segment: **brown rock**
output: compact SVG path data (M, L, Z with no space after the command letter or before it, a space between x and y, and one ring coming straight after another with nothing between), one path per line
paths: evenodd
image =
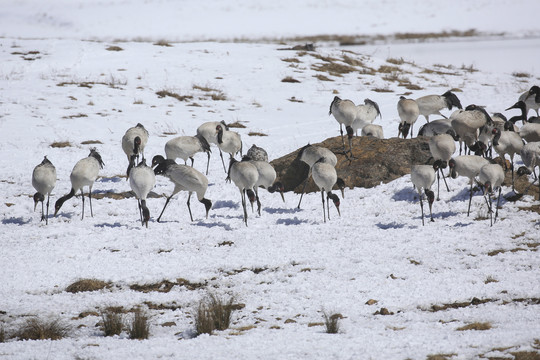
M371 137L353 137L353 157L349 160L343 153L342 141L340 136L327 139L321 143L312 144L328 148L336 154L338 161L336 168L338 176L344 180L347 187L363 187L368 188L376 186L381 183L387 183L409 173L413 164L427 164L431 157L427 138L423 137L408 139L393 138L389 139L379 139ZM309 167L299 159L300 148L291 153L271 162L277 173L278 178L283 184L286 191L293 191L299 193L304 180L308 175ZM311 177L306 187L306 192L313 192L318 190ZM347 139L346 148L348 149Z

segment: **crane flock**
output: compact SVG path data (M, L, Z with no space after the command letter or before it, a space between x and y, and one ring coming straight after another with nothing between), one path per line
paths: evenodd
M413 136L412 126L422 114L428 122L419 129L418 136L427 136L433 162L426 164L412 164L411 180L419 195L422 225L424 221L423 195L427 197L432 222L433 218L432 208L435 198L431 185L442 175L449 192L443 171L448 165L450 177L464 176L470 180L468 215L469 217L475 182L480 185L490 215L491 225L496 221L505 171L512 170L512 189L514 193L514 154L520 154L524 165L516 171L518 176L533 174L535 180L540 182L534 168L540 165L540 120L538 116L526 117L531 109L537 112L540 107L540 87L532 86L529 91L522 94L517 102L505 110L519 109L521 114L507 119L501 112L490 115L483 107L472 104L463 108L457 96L449 90L441 95L428 95L415 99L399 98L397 110L400 119L398 132L405 139L409 133ZM268 159L268 152L254 144L242 158L242 138L223 122L205 122L197 128L196 135L175 137L167 142L164 149L166 158L161 155L154 156L150 167L146 163L144 151L149 139L149 133L141 123L129 128L122 137L121 146L128 160L126 177L137 200L141 225L148 227L150 212L146 204L148 196L156 184L156 175L163 175L175 185L172 192L167 198L157 221L161 221L164 212L172 197L181 191L188 192L187 206L192 222L193 217L190 205L191 194L195 192L200 203L204 204L207 218L213 202L205 197L208 186L208 171L212 143L218 147L227 179L239 189L243 211L243 222L248 225L247 196L252 206L257 201L257 213L261 216L260 187L267 189L269 193L279 192L284 202L284 187ZM337 175L336 166L338 161L336 155L327 148L308 144L299 150L299 159L308 165L309 171L302 187L298 208L300 207L306 184L310 176L321 192L323 213L323 221L330 220L330 199L333 202L340 217L340 198L331 191L337 186L344 197L345 182ZM373 123L377 116L382 116L377 103L367 98L358 106L352 101L335 96L330 105L329 115L333 115L340 126L344 156L352 155L352 138L359 129L363 136L383 138L382 126ZM92 148L89 155L76 163L70 175L71 191L56 201L54 216L58 214L63 204L80 191L82 202L82 219L84 219L84 199L83 188L87 186L91 217L93 215L91 190L104 163L96 149ZM56 169L47 156L33 169L32 184L36 191L33 197L35 212L38 202L42 203L41 220L48 224L49 197L56 184ZM193 168L194 155L200 152L207 153L206 175ZM503 160L504 169L488 156L488 150L494 149ZM498 190L494 219L491 197ZM222 152L230 154L229 166L227 170ZM457 108L448 118L440 112L444 109L451 110ZM345 149L343 126L346 130L349 148ZM435 114L444 118L429 122L429 116ZM507 169L505 157L508 153L512 165ZM459 155L454 157L457 140L460 144ZM175 158L183 159L185 164L176 164ZM462 155L462 142L469 153ZM522 122L521 129L515 125L518 121ZM235 157L239 152L241 157L239 162ZM187 165L187 158L191 159L191 166ZM437 200L441 200L437 190ZM45 212L45 195L47 199Z

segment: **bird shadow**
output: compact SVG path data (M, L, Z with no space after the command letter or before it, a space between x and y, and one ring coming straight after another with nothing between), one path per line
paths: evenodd
M276 224L285 225L300 225L308 222L307 220L303 220L299 219L295 216L294 218L286 218L278 219L276 222Z
M123 181L125 182L126 180L125 176L124 178L123 178L116 176L112 177L103 177L99 179L96 180L96 182L107 183L117 183Z
M381 229L385 230L390 229L401 229L406 227L406 224L405 224L393 222L391 223L387 223L385 224L381 223L377 223L376 226ZM416 228L416 226L413 226L409 225L408 228Z
M217 201L213 204L212 209L230 208L231 209L238 209L240 205L239 204L238 202L230 201L232 200L228 200L222 201L224 200L220 200L218 201Z
M11 218L6 218L2 220L2 224L8 224L25 225L29 223L30 223L31 219L25 220L21 217L9 217Z
M199 221L195 223L193 223L193 225L198 226L200 226L208 228L215 228L213 227L223 228L223 229L228 231L232 230L231 226L228 224L224 223L220 221L214 222L209 222Z
M118 222L114 222L116 223L102 223L93 225L96 227L105 228L118 228L123 227L128 228L128 226L126 224L122 224Z
M292 214L303 211L301 210L303 209L293 208L271 208L265 207L267 208L263 208L263 212L264 211L270 214Z
M410 187L406 187L394 193L393 197L392 195L392 200L397 201L404 201L409 202L415 200L415 196L417 196L418 192Z

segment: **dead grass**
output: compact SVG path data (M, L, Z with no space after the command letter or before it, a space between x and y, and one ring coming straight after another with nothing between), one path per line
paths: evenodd
M109 288L110 284L106 282L100 280L94 279L82 279L73 283L66 288L66 291L71 293L88 292L101 290L105 288Z
M512 76L519 78L528 78L532 77L532 75L528 73L522 72L514 72L513 71Z
M486 284L491 283L495 283L499 281L497 280L491 276L488 276L484 282Z
M390 58L386 59L387 62L396 65L401 65L405 63L405 60L402 58Z
M58 340L64 338L68 335L70 328L59 320L61 319L54 319L47 321L37 318L29 318L24 324L20 330L14 335L20 340L45 340L43 339Z
M267 136L269 135L259 132L250 132L249 131L248 136L257 136L264 137L262 136Z
M150 326L148 321L149 319L147 315L141 310L137 309L134 313L133 319L128 330L130 340L131 339L141 340L148 339L150 334Z
M164 40L158 40L158 41L153 44L153 45L157 46L172 47L172 45L168 42Z
M401 72L401 69L399 67L386 65L381 65L377 70L377 72L382 73L397 73Z
M285 58L281 59L282 61L290 63L301 63L301 61L299 59L295 58Z
M339 322L343 317L341 314L337 313L330 315L324 311L323 312L324 320L324 324L326 328L326 333L331 334L336 334L339 332L340 328Z
M64 141L60 142L52 142L54 143L50 144L50 147L55 148L61 148L70 147L73 145L68 141Z
M224 300L211 292L206 299L201 300L198 306L195 320L196 332L198 335L206 333L207 334L211 334L216 330L221 331L229 328L231 319L231 314L233 310L234 297L230 297L228 300Z
M514 253L520 251L527 251L527 249L521 248L515 248L513 249L501 249L495 250L488 252L488 256L495 256L499 254L509 252Z
M6 339L6 334L3 324L0 324L0 343L4 343Z
M124 327L123 317L123 313L109 309L107 309L100 314L102 319L100 328L104 332L104 336L110 336L119 335L122 331Z
M427 360L449 360L451 357L456 356L458 355L454 353L451 354L436 354L428 355L426 359Z
M322 74L318 74L313 76L314 77L321 81L334 81L334 80L329 78L326 76Z
M67 116L65 116L61 117L64 119L70 119L79 118L88 117L88 115L81 113L76 114Z
M119 51L123 51L124 49L118 46L109 46L105 49L108 51L114 51L118 52Z
M382 93L387 93L394 92L394 90L387 88L376 88L372 89L372 91Z
M462 302L457 302L448 304L436 305L432 305L429 311L435 312L440 311L442 311L450 309L457 309L466 307L479 305L490 302L497 301L493 299L479 299L475 297L470 301Z
M82 145L86 145L99 144L104 144L101 141L97 140L88 140L81 142Z
M176 281L162 280L161 282L141 285L139 284L133 284L129 286L131 290L137 291L145 293L152 292L157 292L168 293L175 286L182 286L190 290L194 290L199 289L205 286L205 284L199 283L193 283L187 280L179 277Z
M230 128L246 128L246 126L241 123L242 122L237 121L233 123L226 125Z
M222 90L216 89L208 86L194 85L191 87L195 90L203 91L204 92L209 93L211 99L217 101L222 101L227 100L227 98L225 94L224 94Z
M473 64L467 66L463 64L460 69L470 73L478 72L479 70L475 68Z
M160 98L168 97L172 97L180 101L187 101L193 99L193 96L189 95L185 95L183 96L173 92L166 90L161 90L155 93Z
M282 82L293 83L300 83L300 81L290 76L288 76L284 78L280 81Z
M488 330L492 328L492 325L488 322L475 322L470 324L460 327L455 330L459 331L463 331L472 330L483 331Z

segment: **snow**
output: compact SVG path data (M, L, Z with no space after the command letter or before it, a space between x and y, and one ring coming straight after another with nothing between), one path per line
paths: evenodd
M69 192L69 175L75 163L96 146L106 164L93 188L93 194L129 192L129 183L120 177L128 165L119 140L127 129L141 122L151 135L144 155L162 154L165 142L177 135L193 135L203 121L240 122L245 152L253 143L266 149L272 160L306 145L338 135L338 124L327 112L335 93L359 103L368 97L379 104L383 118L377 120L387 137L397 136L397 99L407 90L382 75L351 73L339 77L321 73L335 81L319 81L312 66L323 62L315 56L282 49L297 43L277 44L267 39L324 34L393 34L399 32L432 32L475 29L486 34L505 33L508 37L495 37L501 49L499 59L476 64L457 39L443 44L463 55L434 60L422 52L386 53L386 43L377 48L342 48L333 44L318 46L316 54L342 59L345 54L374 69L388 64L387 58L405 56L401 75L423 89L411 91L411 98L458 88L462 104L483 104L489 112L500 112L512 105L523 91L538 83L538 47L515 46L522 38L533 42L540 32L536 19L540 2L520 0L432 2L408 1L242 1L25 1L5 3L0 11L0 166L5 170L0 178L1 244L0 322L8 335L32 316L60 319L72 328L69 338L56 341L8 341L0 344L0 357L8 359L124 359L185 358L214 359L312 359L316 358L423 359L430 354L456 354L452 359L471 359L531 350L540 330L538 305L526 300L540 298L540 261L537 253L539 214L518 209L538 203L529 194L514 203L503 199L497 222L491 228L488 220L474 220L488 214L482 196L475 195L470 216L466 217L468 179L449 180L450 192L441 189L441 199L433 204L435 222L421 226L419 203L409 175L371 189L346 189L339 216L332 206L329 221L323 223L320 194L307 194L297 210L298 195L288 192L283 203L279 195L261 190L262 216L248 210L248 227L243 225L240 195L235 185L227 183L216 147L212 148L207 196L215 204L205 220L203 204L191 199L194 222L190 222L184 191L172 199L160 224L155 221L165 202L164 197L148 199L151 219L148 229L141 227L135 199L93 199L94 217L81 218L81 197L68 200L47 227L33 210L31 172L46 154L56 167L58 180L50 202ZM100 316L78 317L81 312L102 310L109 306L142 307L151 317L151 337L144 341L129 340L126 333L107 339L96 325ZM234 312L230 330L194 337L194 312L210 290L224 297L233 296L246 307ZM129 287L180 278L205 285L195 291L176 285L168 292L138 292ZM89 277L112 283L111 289L73 294L64 290L75 281ZM326 334L322 325L324 311L342 313L340 334ZM484 304L433 312L428 310L433 306L473 300L492 299ZM492 329L484 331L456 331L459 327L475 322L490 322ZM169 195L173 185L160 175L154 192ZM186 101L155 95L161 89L194 97ZM195 156L195 169L205 170L206 155ZM511 67L509 55L526 60L520 68ZM489 35L467 41L473 45L494 39ZM72 147L52 148L54 141L69 141ZM515 70L531 73L529 78L513 77ZM373 314L384 307L395 314L386 316ZM149 305L164 305L175 310L152 310ZM223 94L226 100L212 101L210 94ZM170 41L171 47L153 45L158 40ZM280 82L289 75L301 83ZM100 145L80 144L89 140L100 140ZM510 186L503 186L503 195L512 194ZM248 136L248 132L260 132L269 136ZM480 71L471 72L464 68L472 64ZM106 50L112 45L122 47L122 51ZM299 64L282 60L297 57ZM208 93L197 86L215 89Z

